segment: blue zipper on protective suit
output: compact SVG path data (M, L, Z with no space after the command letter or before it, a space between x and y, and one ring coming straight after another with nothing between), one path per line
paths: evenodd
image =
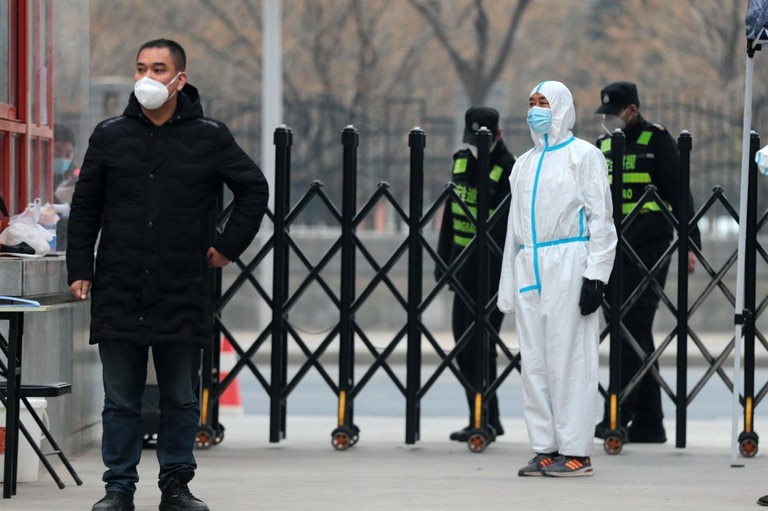
M584 242L589 240L589 236L583 236L584 228L584 209L582 208L579 213L579 236L543 242L538 242L536 228L536 200L540 174L546 153L560 149L570 144L575 140L574 136L561 143L551 147L548 144L548 134L545 132L544 137L545 144L537 166L532 195L531 210L531 225L534 275L536 284L520 288L519 292L537 291L541 291L541 284L538 261L538 251L540 247L545 247L574 242ZM521 249L526 248L522 244Z

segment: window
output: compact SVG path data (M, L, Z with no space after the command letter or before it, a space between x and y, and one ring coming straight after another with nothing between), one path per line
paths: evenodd
M44 201L52 200L52 188L50 175L52 171L51 139L53 134L52 125L52 99L53 95L52 70L52 18L53 2L49 0L0 0L0 192L12 214L19 212L28 201L40 196ZM31 104L27 104L27 97L31 98Z

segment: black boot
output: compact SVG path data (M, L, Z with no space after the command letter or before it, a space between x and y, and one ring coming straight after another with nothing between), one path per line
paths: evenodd
M606 439L606 433L609 429L610 425L610 421L603 420L595 426L595 430L594 437L600 439Z
M610 426L610 419L604 418L600 423L596 424L594 436L600 439L605 439L609 431L611 431ZM627 421L622 420L622 425L618 427L620 431L624 433L625 439L627 438Z
M469 438L471 434L470 432L474 429L472 426L467 426L461 430L452 432L449 437L452 441L466 442Z
M92 506L92 511L134 511L135 507L133 501L133 496L125 493L114 491L107 491L106 495Z
M159 507L159 511L209 511L209 507L205 503L193 496L189 489L187 484L174 480L169 485L162 493L161 501Z
M667 440L665 429L662 423L650 424L637 424L635 420L629 427L629 442L634 443L665 443Z

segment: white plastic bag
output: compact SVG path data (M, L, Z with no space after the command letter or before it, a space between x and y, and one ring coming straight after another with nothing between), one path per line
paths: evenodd
M39 207L39 214L37 219L37 223L44 225L54 225L59 221L60 217L53 204L47 203Z
M35 255L45 255L49 253L51 249L51 243L53 237L49 230L37 223L41 215L41 202L39 198L32 203L29 203L25 211L12 217L7 228L0 232L0 243L7 245L14 245L24 242L31 246L35 251Z
M50 242L52 238L50 234L45 228L38 224L31 225L26 223L18 222L13 222L0 233L0 243L7 245L15 245L24 242L31 246L35 251L35 255L47 255L50 251Z
M61 218L52 204L46 202L40 209L40 213L37 221L38 225L44 227L50 236L49 243L50 247L50 251L55 251L57 248L57 224Z

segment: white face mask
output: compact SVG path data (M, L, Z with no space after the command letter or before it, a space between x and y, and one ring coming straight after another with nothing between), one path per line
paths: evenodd
M142 106L150 110L157 109L167 102L174 94L169 95L167 87L173 84L180 75L179 72L167 86L160 82L146 76L135 82L134 93L137 99Z
M622 111L619 115L603 114L603 121L601 125L606 132L611 136L616 129L624 130L626 126L626 123L622 117L624 112Z
M478 147L475 145L467 143L467 145L466 143L467 148L475 158L476 160L478 157ZM494 140L490 148L491 153L492 152L496 146L497 140Z

